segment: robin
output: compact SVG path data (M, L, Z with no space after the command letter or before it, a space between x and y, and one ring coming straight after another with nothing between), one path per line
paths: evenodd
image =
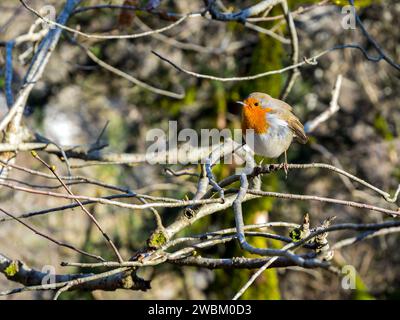
M246 136L246 129L254 129L254 144L248 143L255 153L262 156L270 158L277 158L284 152L285 158L284 168L286 175L288 170L287 160L287 156L286 152L294 138L300 143L305 144L308 140L302 124L296 116L292 112L292 107L283 101L273 98L267 94L256 92L249 95L244 101L237 101L243 106L242 113L242 125L243 135Z

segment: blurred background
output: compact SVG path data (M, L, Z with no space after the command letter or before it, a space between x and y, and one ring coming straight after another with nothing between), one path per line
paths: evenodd
M100 41L63 34L42 78L30 96L24 122L28 128L63 145L89 144L95 142L105 124L109 122L103 138L109 145L105 151L127 153L144 153L146 149L145 136L148 129L159 128L167 131L169 120L178 120L178 129L192 128L198 131L203 128L240 128L240 106L234 103L251 92L260 91L278 97L288 75L284 73L242 82L221 82L199 79L179 72L152 54L151 49L192 71L226 77L250 75L291 65L290 46L236 22L220 22L199 17L190 19L166 32L136 39ZM398 71L383 61L377 63L369 61L357 49L334 50L320 58L317 65L307 65L299 69L300 74L287 100L303 123L313 118L328 108L336 78L342 73L343 81L339 101L340 111L313 132L307 145L292 144L288 154L289 163L325 162L339 166L380 188L392 193L400 182L400 80ZM393 234L364 241L335 252L337 264L352 264L357 270L356 290L343 290L339 278L325 271L292 268L267 270L244 295L243 299L387 299L400 297L399 235ZM166 265L140 270L138 275L153 281L150 291L82 292L76 291L63 294L62 299L230 299L255 271L249 270L210 270L192 267ZM345 30L341 25L343 1L298 1L287 1L294 17L299 39L300 58L309 57L336 45L358 43L372 55L376 53L358 28ZM192 197L196 189L197 177L175 177L165 173L165 166L105 164L89 166L77 160L73 174L91 177L147 194L177 198ZM313 226L330 216L337 216L335 223L346 222L366 223L381 222L386 218L380 213L333 205L264 198L244 204L245 222L282 221L300 223L304 214L308 212ZM287 180L282 172L263 176L263 190L317 195L370 203L385 206L384 200L352 183L329 172L320 170L298 171L292 170ZM61 261L87 261L85 257L57 246L36 235L14 221L0 222L0 252L13 259L19 259L36 268L51 264L59 272L84 272L88 270L59 267ZM89 207L127 258L143 247L155 225L151 211L135 211L97 204ZM77 208L28 219L30 223L58 239L112 259L111 252L87 216ZM158 28L173 23L142 11L121 18L121 10L94 10L74 15L67 24L88 33L130 34ZM400 3L394 0L382 1L356 1L357 11L369 33L396 62L400 61ZM27 32L36 18L16 0L3 0L0 4L0 41L7 41ZM18 192L2 187L0 191L0 206L16 215L66 204L66 200ZM145 90L95 64L76 42L80 43L105 62L151 85L176 92L186 92L183 99L168 98ZM234 226L233 212L228 210L222 214L207 216L180 235L205 232ZM27 43L14 50L14 90L18 92L32 56L27 50L31 44ZM205 7L203 1L165 1L161 3L160 10L183 13L199 11ZM243 254L238 245L233 242L203 252L206 257L227 257ZM289 38L284 17L254 24L273 31L281 37ZM7 113L4 91L4 48L0 46L0 118ZM27 152L19 152L16 164L43 171L44 167ZM13 169L8 177L37 185L44 184L43 179ZM107 191L94 186L73 186L74 193L95 196L107 195ZM5 299L46 299L52 296L49 292L34 292L10 296ZM257 1L221 1L227 10L239 10ZM218 180L234 173L235 166L219 165L215 170ZM159 210L166 225L179 213L178 207ZM32 1L28 2L34 9L49 4L60 10L64 1ZM66 175L65 167L57 156L43 156ZM258 238L253 245L279 247L279 242ZM4 290L18 286L0 275L0 289ZM278 5L268 15L277 17L283 13ZM81 6L98 5L102 1L83 1ZM124 4L115 0L105 4ZM340 234L332 233L329 238L334 239ZM135 1L145 7L147 1ZM177 165L170 168L183 169Z

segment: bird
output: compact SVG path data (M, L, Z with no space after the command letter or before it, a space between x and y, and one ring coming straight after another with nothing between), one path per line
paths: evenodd
M273 98L269 94L258 92L253 92L243 101L236 101L243 106L242 108L242 132L247 144L252 148L255 154L270 158L277 158L284 153L285 157L285 161L283 167L287 176L288 170L287 155L287 151L293 140L293 138L302 144L306 144L308 140L304 127L298 118L292 113L293 109L289 104L281 100ZM254 129L254 135L253 142L246 141L250 138L246 134L246 129Z

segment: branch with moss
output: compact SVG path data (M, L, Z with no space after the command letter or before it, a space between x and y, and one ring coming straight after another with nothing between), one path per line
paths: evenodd
M4 274L8 280L22 284L24 287L9 290L0 292L0 295L8 295L26 291L49 290L55 290L70 284L69 290L82 290L90 291L97 290L114 291L118 289L139 290L145 291L150 289L150 282L142 279L138 277L133 269L128 267L123 268L119 268L109 271L97 274L49 274L29 267L23 262L19 260L12 260L0 253L0 273ZM54 278L54 283L49 280Z

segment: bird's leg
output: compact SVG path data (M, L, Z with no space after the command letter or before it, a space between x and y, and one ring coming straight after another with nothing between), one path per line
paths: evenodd
M289 168L287 158L287 152L285 149L284 156L284 162L283 167L285 172L286 178L287 179Z

